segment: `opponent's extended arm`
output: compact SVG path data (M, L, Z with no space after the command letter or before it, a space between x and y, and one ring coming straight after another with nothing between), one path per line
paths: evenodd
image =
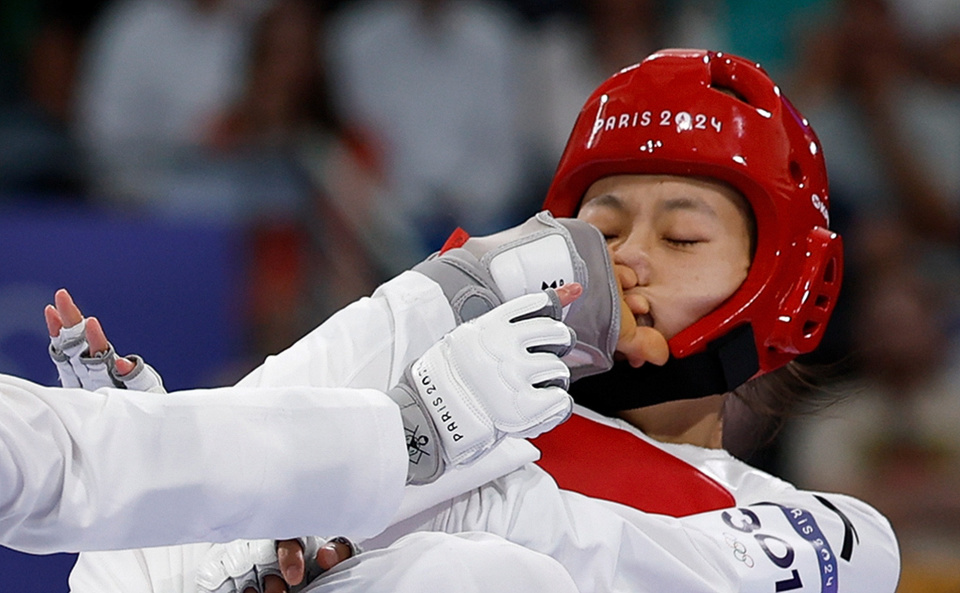
M563 301L553 289L516 298L454 329L409 366L400 383L387 394L400 405L409 458L407 483L418 485L435 481L448 466L471 463L508 435L520 437L537 436L568 418L573 402L565 390L569 382L569 370L559 359L576 341L572 331L558 320L565 301L576 296L577 284L564 289ZM277 559L272 542L248 542L232 544L204 562L198 575L198 591L239 592L249 588L264 591L264 579L276 574ZM301 543L307 576L302 582L308 583L319 573L309 574L315 550Z
M359 538L380 532L394 516L402 498L407 462L403 449L404 437L396 405L380 391L305 387L259 388L223 388L170 393L162 396L108 388L95 391L47 387L0 374L0 543L30 553L115 549L263 537L294 537L305 533L340 533Z

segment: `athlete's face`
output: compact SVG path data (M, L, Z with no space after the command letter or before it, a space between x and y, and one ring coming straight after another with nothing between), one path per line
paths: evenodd
M630 270L620 276L626 301L640 325L651 325L668 339L714 309L737 289L747 276L751 258L751 228L749 208L744 198L728 185L700 178L654 175L619 175L600 179L587 190L578 217L596 226L605 235L615 265Z

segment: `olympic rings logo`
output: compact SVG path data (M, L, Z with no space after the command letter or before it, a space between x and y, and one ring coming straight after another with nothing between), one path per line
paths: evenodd
M725 532L724 534L725 542L733 551L733 555L736 560L742 563L749 568L753 568L755 564L754 560L747 552L746 546L734 536Z

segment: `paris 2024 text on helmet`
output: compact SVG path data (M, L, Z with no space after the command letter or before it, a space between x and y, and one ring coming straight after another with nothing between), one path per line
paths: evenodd
M628 378L644 391L657 391L656 383L662 383L663 395L650 394L640 405L681 397L695 397L731 390L753 377L780 368L800 354L808 353L819 344L838 296L842 273L842 241L830 228L827 174L820 144L812 128L757 63L732 55L702 50L664 50L614 75L597 88L581 110L559 164L543 207L558 217L574 216L589 185L604 177L621 174L662 174L709 177L726 182L744 195L752 208L756 223L756 250L748 276L736 292L719 307L670 339L671 359L664 368L627 369L584 380L581 391ZM631 399L598 407L625 409L639 403ZM677 395L677 382L688 385Z

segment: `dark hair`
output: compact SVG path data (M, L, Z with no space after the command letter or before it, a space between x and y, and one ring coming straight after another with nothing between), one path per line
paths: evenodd
M844 398L844 393L836 386L843 373L839 364L813 364L795 361L783 367L751 380L732 391L724 408L724 428L725 448L739 456L750 454L772 442L790 419L819 413ZM725 446L729 439L731 447Z

